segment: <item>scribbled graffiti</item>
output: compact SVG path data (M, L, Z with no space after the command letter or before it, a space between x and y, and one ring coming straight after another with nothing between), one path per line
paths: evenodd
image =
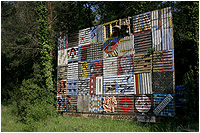
M115 112L115 107L117 107L117 102L116 97L112 96L114 97L110 97L106 96L108 97L103 97L103 107L105 112Z

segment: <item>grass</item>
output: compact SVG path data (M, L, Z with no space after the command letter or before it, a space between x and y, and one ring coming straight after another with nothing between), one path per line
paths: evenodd
M3 106L2 105L1 112L1 131L4 132L30 132L28 131L35 132L180 132L186 130L184 129L189 129L193 128L192 132L193 131L196 131L196 133L199 129L199 125L198 123L194 124L190 124L185 126L180 125L182 124L177 124L175 121L171 120L166 121L162 123L150 123L152 124L135 122L130 120L113 120L110 118L106 118L98 119L79 117L67 116L63 116L59 115L56 117L50 117L45 120L38 122L34 122L27 124L21 123L23 122L18 121L17 117L12 115L9 109L9 107Z

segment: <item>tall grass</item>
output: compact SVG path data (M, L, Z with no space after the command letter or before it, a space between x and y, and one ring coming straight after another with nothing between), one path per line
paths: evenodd
M136 122L129 120L113 120L110 118L104 118L100 119L88 118L81 117L67 116L63 116L59 115L56 117L49 117L42 121L36 122L27 123L25 124L17 120L17 117L13 116L10 111L8 107L2 106L1 113L1 131L4 132L30 132L28 131L35 132L179 132L184 131L185 128L187 128L191 128L191 125L187 125L184 129L184 127L181 125L172 120L169 120L165 122L161 123L142 123ZM196 123L195 126L193 124L194 131L198 131L199 126Z

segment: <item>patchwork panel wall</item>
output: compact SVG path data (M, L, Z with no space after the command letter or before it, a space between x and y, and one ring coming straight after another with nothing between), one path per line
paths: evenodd
M119 115L132 115L142 116L136 118L145 118L153 115L153 119L150 121L157 119L154 117L168 116L173 117L175 108L174 96L175 88L175 80L174 51L171 6L163 9L152 11L129 17L109 22L104 24L83 29L58 38L58 54L57 87L57 107L58 111L69 112L80 112L96 114Z

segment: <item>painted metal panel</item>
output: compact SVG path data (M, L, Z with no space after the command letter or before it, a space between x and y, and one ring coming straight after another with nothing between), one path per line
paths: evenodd
M118 56L118 75L124 75L125 74L126 75L133 74L134 68L134 55L132 54L130 55Z
M68 44L67 39L67 35L63 36L62 36L58 38L58 51L61 50L67 49L67 42Z
M103 59L103 63L104 67L103 68L103 75L106 76L112 76L117 75L118 70L117 67L117 57L113 57L111 58Z
M62 112L63 111L67 111L67 96L65 95L58 95L57 98L57 110Z
M67 93L67 80L58 80L57 83L57 95L66 95Z
M78 47L71 47L73 48L68 48L67 52L68 58L68 62L77 61L78 59L78 54L79 56L78 51Z
M151 78L151 74L149 73L139 73L134 75L136 76L134 77L135 81L134 83L135 85L135 94L152 94L152 87Z
M152 56L150 53L145 53L143 54L135 54L134 59L134 74L147 72L151 72L151 68Z
M174 115L174 95L172 94L153 94L153 114L157 116L166 116L173 117Z
M70 63L68 63L68 71L67 69L68 72L67 79L78 79L78 61Z
M106 23L103 24L103 39L104 41L109 40L114 38L118 38L119 35L119 31L117 29L113 28L114 26L119 24L118 20L116 20Z
M79 33L69 33L68 36L68 48L77 47L79 43Z
M65 50L59 50L58 53L58 66L64 66L68 64L67 55L67 49L63 49Z
M94 77L103 76L103 59L98 59L100 60L92 60L90 61L90 65L91 77L93 77L96 76Z
M115 39L108 40L103 43L103 57L104 59L113 57L117 57L118 55L118 42L119 44L118 38L113 38Z
M118 56L120 56L134 54L134 37L132 34L131 36L127 36L120 39L119 38L118 51Z
M93 76L90 78L90 95L98 95L102 94L103 90L103 80L102 76L97 77Z
M90 45L90 52L91 60L103 59L103 43L102 42L100 43L94 43Z
M85 28L87 29L79 30L79 45L81 45L90 44L91 36L91 32L90 28Z
M117 110L117 114L126 114L126 115L128 114L133 115L134 113L134 95L117 95L117 100L118 104L116 110Z
M103 42L103 25L98 25L97 28L97 42Z
M106 114L111 113L111 114L114 113L116 114L117 112L116 108L117 110L117 95L103 95L103 109L104 113L108 113Z
M78 71L79 77L79 79L90 78L90 62L84 61L80 62L79 63L79 68L78 66L79 73Z
M94 76L93 75L90 79L90 95L96 95L96 77Z
M153 93L156 94L172 94L173 92L173 72L153 72Z
M92 113L102 113L103 111L103 100L102 95L90 95L90 106L89 111Z
M79 62L84 61L90 61L90 44L85 44L87 45L83 45L79 46L79 51L78 49L79 53Z
M104 80L103 85L103 93L106 94L118 94L119 92L118 93L118 88L116 86L116 81L118 80L118 76L116 75L114 76L104 76L103 82Z
M78 97L76 96L67 96L67 111L72 112L77 112L77 105Z
M67 95L77 95L78 87L78 79L68 79L67 82Z
M88 95L81 95L83 96L78 96L77 105L77 111L80 112L89 112L89 108L90 104L89 101L90 103L90 96Z
M57 80L60 80L67 79L67 66L61 66L63 67L58 67L57 70Z
M94 27L90 27L90 39L91 37L90 41L90 45L92 43L96 43L97 41L97 26L92 26Z
M160 72L167 71L171 71L175 70L173 68L173 58L174 52L173 54L173 49L169 50L155 51L154 50L153 57L153 72Z
M89 95L90 89L90 78L82 79L79 78L78 83L78 95Z

